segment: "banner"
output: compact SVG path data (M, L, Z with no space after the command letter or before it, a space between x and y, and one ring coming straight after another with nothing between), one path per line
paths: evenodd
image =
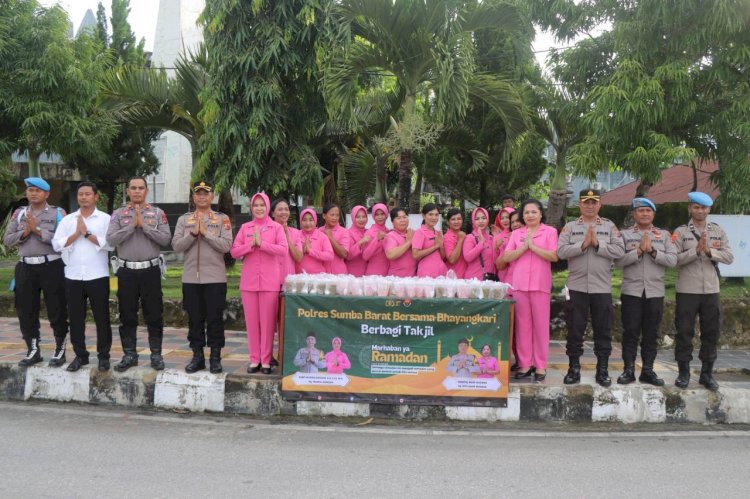
M509 370L509 340L511 301L444 299L402 299L375 297L350 297L300 294L287 294L285 308L282 396L287 400L343 401L441 405L507 406Z

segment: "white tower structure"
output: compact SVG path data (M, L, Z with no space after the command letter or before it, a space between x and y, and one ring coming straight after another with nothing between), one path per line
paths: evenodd
M167 73L173 76L175 63L180 55L195 49L203 39L202 31L196 22L205 5L205 0L160 0L152 58L152 68L167 68ZM164 132L155 144L155 153L160 162L160 168L158 173L149 177L149 201L156 203L186 203L188 199L192 165L191 146L185 138L174 132Z

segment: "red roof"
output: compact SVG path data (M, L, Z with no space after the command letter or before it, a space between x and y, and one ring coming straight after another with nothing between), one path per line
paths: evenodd
M648 192L647 197L657 205L673 202L687 202L687 196L693 186L693 171L691 167L686 165L677 165L662 171L662 179L651 187ZM720 191L709 178L710 174L718 169L718 163L699 160L697 168L697 190L705 193L715 199L719 196ZM602 203L606 205L630 205L640 181L634 181L602 194Z

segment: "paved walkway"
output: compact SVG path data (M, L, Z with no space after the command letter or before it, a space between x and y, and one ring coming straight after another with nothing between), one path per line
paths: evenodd
M716 365L717 381L750 381L750 349L720 350ZM20 334L19 325L17 318L0 317L0 363L9 363L16 364L26 354L26 348ZM192 355L187 340L187 330L183 328L165 327L162 353L167 367L181 369L188 363ZM245 331L226 331L226 346L222 351L222 362L225 372L233 374L245 374L248 363L247 340ZM548 374L545 385L562 385L562 379L567 369L567 358L565 354L565 344L561 341L552 341L550 347ZM672 350L664 350L659 353L654 368L669 385L673 383L677 373ZM587 342L584 346L582 384L594 384L594 368L596 361L593 351L593 343ZM51 329L48 322L43 320L41 329L42 339L42 350L45 364L53 354L54 342ZM147 334L145 327L139 327L138 334L140 365L149 365L149 352ZM610 375L614 381L622 369L621 352L618 346L614 345L610 363ZM96 359L95 343L96 339L94 324L88 324L86 330L86 339L92 359ZM112 364L118 362L122 354L116 325L113 324ZM74 355L68 339L67 357L70 362ZM695 372L701 367L696 357L691 366ZM516 381L511 382L522 384L534 383L531 381ZM697 376L693 376L690 384L697 383ZM276 343L275 351L279 350Z

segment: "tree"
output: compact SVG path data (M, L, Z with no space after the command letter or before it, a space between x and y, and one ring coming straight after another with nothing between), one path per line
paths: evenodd
M631 172L641 180L640 193L646 193L649 186L660 178L661 170L678 160L689 161L696 157L719 160L720 168L714 177L721 190L723 209L734 212L750 211L750 186L745 180L750 173L750 81L747 76L750 47L750 12L745 1L729 0L665 2L655 0L641 0L632 2L597 2L591 3L557 2L543 14L549 25L569 34L576 30L584 31L597 23L606 22L611 28L568 51L563 58L570 74L576 73L575 82L587 81L588 109L583 119L588 132L585 140L571 148L570 162L581 171L592 173L610 165ZM555 19L569 19L569 24L562 25ZM597 74L591 68L603 68Z
M104 66L105 58L99 56L91 39L86 36L74 41L67 38L68 24L67 15L60 7L42 8L33 0L8 0L4 5L0 15L7 20L12 20L12 29L7 29L3 43L5 53L0 62L0 122L4 123L6 148L9 142L12 148L28 154L30 175L40 175L38 159L42 153L66 153L72 151L93 155L98 154L97 145L114 133L114 124L105 116L88 114L97 94L96 81Z
M107 195L107 207L110 212L114 211L116 185L134 175L147 175L156 171L159 165L158 160L154 154L153 142L162 131L155 129L143 129L125 121L117 123L117 132L112 138L99 145L100 151L97 155L70 154L66 155L67 162L78 169L81 175L97 182ZM92 35L99 43L100 50L108 56L107 69L125 67L144 68L146 63L143 38L136 46L135 38L127 19L129 12L129 0L112 0L111 7L112 14L111 18L112 36L109 36L108 25L103 5L99 2L97 13L97 27ZM97 113L103 110L94 108L90 113Z
M412 126L418 123L418 99L420 95L428 95L429 116L440 126L456 123L467 113L471 95L482 98L490 104L502 119L510 137L518 135L525 127L525 119L520 102L505 86L505 92L496 93L503 83L487 75L477 76L475 69L475 49L471 39L476 30L491 27L504 29L509 33L516 33L522 21L515 8L508 5L440 0L343 0L334 11L344 31L347 43L335 49L326 64L323 76L323 84L330 116L344 116L352 130L360 129L362 117L372 114L367 108L380 107L379 113L390 117L401 139L400 147L398 203L403 206L409 206L412 176L412 154L418 135L412 133ZM382 78L370 78L375 74Z
M208 129L201 141L204 151L202 159L203 168L212 173L218 185L228 187L235 185L246 191L261 188L276 194L284 192L317 192L323 178L325 165L335 180L335 149L320 132L326 116L325 106L318 87L319 58L325 50L323 41L329 19L328 12L333 0L257 0L249 3L231 0L208 1L201 17L207 50L211 56L208 61L209 83L203 95L206 104L202 117Z

